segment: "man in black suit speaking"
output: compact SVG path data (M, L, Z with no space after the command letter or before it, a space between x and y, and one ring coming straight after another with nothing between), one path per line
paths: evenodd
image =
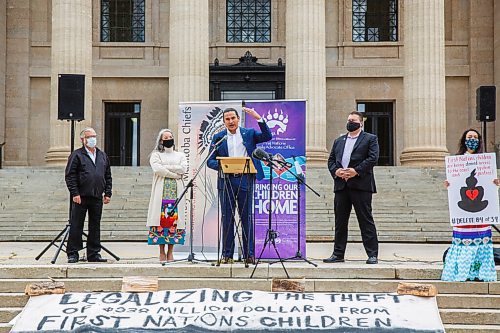
M326 263L343 262L348 238L348 222L352 207L354 208L360 228L364 247L368 257L367 264L378 264L378 242L376 229L372 214L372 194L376 192L373 168L377 162L379 155L379 148L377 136L363 131L363 114L355 111L349 114L346 127L348 132L335 140L328 161L328 168L334 180L334 187L335 197L334 201L335 223L335 242L333 254L329 258L322 260Z

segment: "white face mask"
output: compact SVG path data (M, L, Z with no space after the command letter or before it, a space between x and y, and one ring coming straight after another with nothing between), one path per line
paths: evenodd
M91 137L85 140L87 140L87 146L91 148L95 148L96 144L96 139L95 137Z

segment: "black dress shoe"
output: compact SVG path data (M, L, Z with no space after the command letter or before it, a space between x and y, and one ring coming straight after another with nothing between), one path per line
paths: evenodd
M76 263L80 260L79 259L78 255L72 254L70 255L68 255L68 263Z
M249 257L245 259L245 263L249 264L254 265L256 261L255 259L256 258L252 256L250 257Z
M344 262L345 261L343 257L340 257L334 254L332 254L329 258L325 259L323 259L323 262L328 263Z
M367 259L366 264L378 264L378 258L375 256L371 256Z
M99 255L96 256L88 258L88 262L107 262L107 259L103 258Z

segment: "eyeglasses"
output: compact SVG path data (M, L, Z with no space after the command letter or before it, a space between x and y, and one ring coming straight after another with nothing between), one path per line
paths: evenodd
M85 136L86 139L91 138L96 138L96 135L93 135L89 136Z

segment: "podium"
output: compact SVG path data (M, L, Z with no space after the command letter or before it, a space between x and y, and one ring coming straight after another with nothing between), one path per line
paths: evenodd
M216 157L217 160L219 160L220 170L225 174L256 174L257 172L253 163L250 157Z
M219 163L219 179L222 179L223 183L219 188L219 201L222 214L222 237L223 251L222 256L225 257L227 252L233 252L230 248L234 248L234 243L235 225L236 223L236 233L239 244L243 251L245 259L249 259L255 255L249 255L251 245L253 254L254 248L254 236L255 234L253 216L253 187L257 171L250 157L216 157ZM236 204L240 218L237 224L234 218L236 210ZM220 250L221 240L219 237L218 246L219 257L218 264L220 263ZM240 225L242 232L241 238L238 230ZM248 267L249 260L245 260L245 267ZM219 223L219 235L221 235ZM246 244L247 248L243 248Z

